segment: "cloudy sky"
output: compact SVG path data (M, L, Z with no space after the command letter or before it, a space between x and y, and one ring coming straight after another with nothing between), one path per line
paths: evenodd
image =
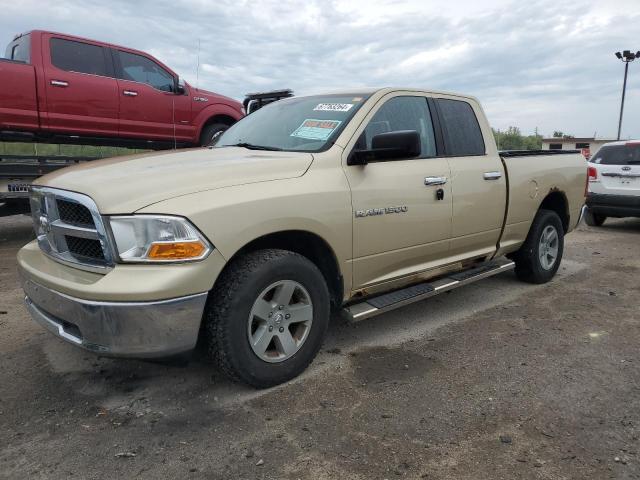
M452 0L447 2L426 0L253 0L154 0L122 1L66 0L57 4L37 0L1 1L0 31L6 45L16 33L38 28L69 33L145 50L158 57L191 83L196 83L198 41L201 44L199 86L240 99L247 92L287 87L299 94L362 86L412 86L473 94L481 100L493 126L502 129L514 124L529 134L535 129L547 136L557 129L578 136L612 137L616 134L624 65L612 54L622 49L640 50L640 6L637 0L566 1ZM640 137L640 60L630 65L622 137Z

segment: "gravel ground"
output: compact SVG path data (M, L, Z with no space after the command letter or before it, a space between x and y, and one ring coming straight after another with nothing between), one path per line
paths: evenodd
M640 320L638 309L640 294L640 220L612 220L599 229L583 227L568 237L563 267L554 281L541 287L522 284L510 272L353 326L335 317L324 349L305 375L285 385L261 392L229 383L203 362L155 363L99 358L61 342L31 321L25 311L15 268L15 251L32 236L27 217L0 217L0 478L55 479L59 478L228 479L493 479L640 478L638 443L640 432Z

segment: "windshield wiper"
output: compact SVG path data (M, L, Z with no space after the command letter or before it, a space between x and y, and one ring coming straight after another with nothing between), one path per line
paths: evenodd
M256 150L277 151L282 151L282 148L267 146L259 145L255 145L250 143L244 142L228 145L225 146L232 146L246 148L252 150Z

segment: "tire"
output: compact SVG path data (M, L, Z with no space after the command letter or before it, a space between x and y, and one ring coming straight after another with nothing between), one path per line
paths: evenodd
M229 125L221 123L214 123L204 127L201 134L200 141L200 146L209 146L214 138L214 136L220 132L222 132L229 128Z
M599 227L603 225L607 217L603 215L594 214L591 210L587 208L584 218L586 225L594 227Z
M227 377L235 381L239 381L257 388L267 388L287 381L302 373L315 357L321 346L329 323L330 307L330 296L324 277L318 268L307 258L287 250L269 249L252 252L235 259L222 274L210 294L204 317L204 335L207 355ZM288 290L294 289L289 301L277 302L277 295L286 298ZM310 322L294 323L308 316L312 318ZM287 303L283 311L277 308L278 303ZM257 346L255 350L249 339L255 340ZM271 338L268 344L263 338ZM306 316L294 312L304 312ZM294 322L284 327L289 322Z
M548 282L554 277L561 263L564 246L564 230L560 217L553 211L541 209L536 215L524 244L514 256L516 274L519 279L528 283L541 284ZM543 241L543 235L552 242L548 244ZM544 255L543 249L548 247L548 254ZM555 251L555 256L553 262L550 260ZM550 239L555 238L555 242Z

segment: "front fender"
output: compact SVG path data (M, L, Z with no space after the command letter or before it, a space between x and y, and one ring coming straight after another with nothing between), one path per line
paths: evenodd
M242 248L256 239L269 234L295 230L311 233L323 239L334 252L347 289L351 287L352 226L351 200L346 178L337 171L322 169L313 173L309 172L300 177L227 187L174 198L144 208L138 213L157 213L178 215L187 217L205 234L225 259L230 259Z

